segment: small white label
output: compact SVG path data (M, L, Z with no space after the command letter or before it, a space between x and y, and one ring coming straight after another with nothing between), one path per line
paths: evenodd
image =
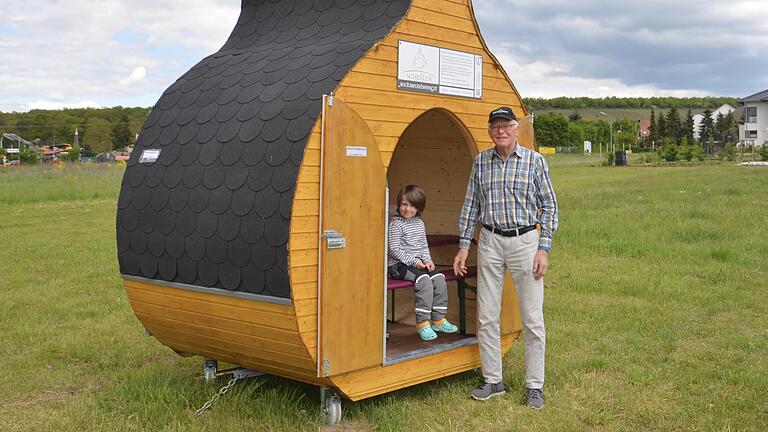
M351 157L367 157L367 147L347 146L346 149L346 156Z
M156 162L160 155L161 149L147 149L143 151L139 163L151 163Z

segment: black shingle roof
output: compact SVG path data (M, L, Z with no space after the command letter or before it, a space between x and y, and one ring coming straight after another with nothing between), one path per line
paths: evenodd
M768 101L768 90L764 90L764 91L759 92L749 96L743 98L738 100L739 103L752 102L763 102Z
M385 37L410 8L410 0L243 0L240 18L228 40L219 51L202 60L164 92L145 123L125 172L118 204L117 221L118 260L123 275L286 298L290 298L287 255L290 214L297 176L308 136L320 112L322 95L332 92L343 77L375 42ZM139 163L139 159L145 149L162 149L157 162Z

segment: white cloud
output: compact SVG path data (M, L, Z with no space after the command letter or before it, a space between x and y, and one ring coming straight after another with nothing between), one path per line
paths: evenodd
M202 58L218 49L225 41L235 24L240 8L240 0L190 0L183 2L171 0L117 0L106 2L91 0L48 1L44 0L31 0L23 2L3 2L3 19L6 24L0 31L0 91L0 109L20 111L33 106L68 106L74 106L85 101L100 101L99 105L151 106L170 84Z
M85 100L73 102L61 101L54 101L41 100L37 101L31 102L24 106L24 111L27 111L35 109L52 110L56 110L66 108L98 108L102 106L95 101Z
M664 96L683 97L706 96L708 92L696 89L662 90L651 84L638 85L627 85L617 78L609 78L605 79L585 77L581 77L571 74L569 65L554 63L538 62L524 63L518 60L508 50L496 50L495 56L499 60L515 86L523 97L534 97L551 98L564 96L569 97L606 97L610 96L623 97L641 97Z
M125 78L120 80L120 83L124 85L132 84L133 83L144 80L146 77L146 67L140 66L134 69L129 76Z

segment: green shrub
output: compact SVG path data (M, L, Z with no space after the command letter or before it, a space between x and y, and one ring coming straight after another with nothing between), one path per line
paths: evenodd
M26 147L22 147L19 152L19 158L22 164L34 165L40 163L41 159L41 153L37 150L32 148Z
M685 146L680 147L678 154L679 153L680 158L690 162L693 158L693 150L691 146Z
M699 161L704 161L705 159L705 154L701 146L697 145L693 145L692 147L691 145L691 152L692 158L694 158L698 160Z
M720 160L726 160L730 161L734 160L735 156L735 149L733 143L727 143L723 148L718 154Z
M768 141L766 141L761 148L760 154L762 162L763 161L768 161Z
M678 154L678 150L676 146L672 145L665 145L660 147L658 151L659 153L659 157L669 162L673 162L677 160Z
M644 163L648 163L648 164L656 162L656 153L652 152L648 152L644 154L643 159Z
M615 154L609 151L605 153L605 160L603 163L604 166L613 166L615 161Z
M79 160L80 152L80 147L76 146L73 146L69 151L67 155L62 156L62 160L74 162L76 162Z

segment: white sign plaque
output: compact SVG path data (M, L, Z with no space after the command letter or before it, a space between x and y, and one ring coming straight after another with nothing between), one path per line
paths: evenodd
M351 157L367 157L367 147L350 146L346 146L346 156Z
M161 149L146 149L142 152L139 163L151 163L156 162L160 155Z
M464 52L404 41L399 41L398 48L398 69L397 90L412 91L482 99L482 56Z

